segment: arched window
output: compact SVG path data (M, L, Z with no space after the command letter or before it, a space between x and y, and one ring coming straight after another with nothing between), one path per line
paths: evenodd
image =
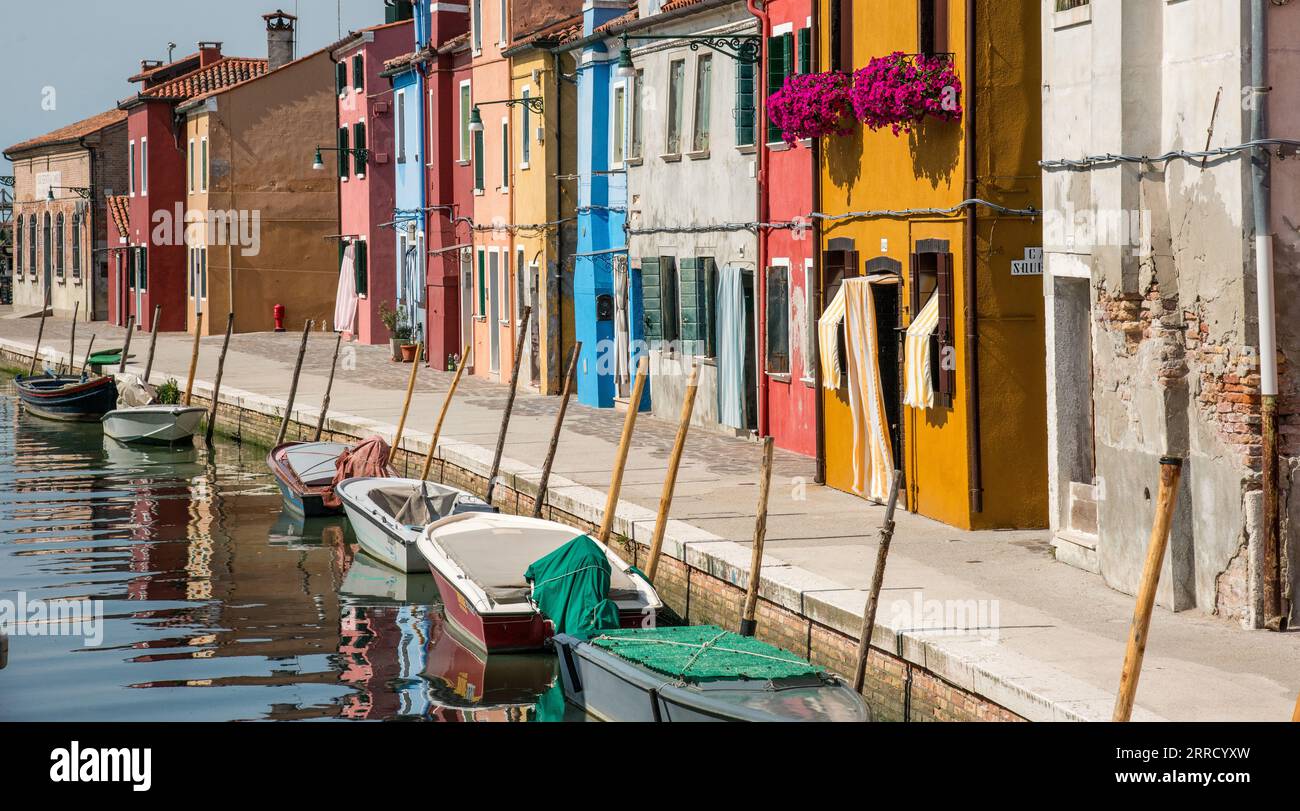
M43 270L47 278L52 270L52 219L50 213L46 212L44 216L43 231Z
M83 215L79 212L73 215L72 224L72 246L71 269L72 274L75 279L80 279L82 272L81 245L83 219Z
M58 212L55 222L54 243L54 267L56 276L60 279L64 277L65 267L65 253L66 249L65 234L65 218L63 212Z
M34 215L27 216L28 226L28 235L27 240L28 256L27 269L30 276L35 279L37 271L37 221L38 217Z

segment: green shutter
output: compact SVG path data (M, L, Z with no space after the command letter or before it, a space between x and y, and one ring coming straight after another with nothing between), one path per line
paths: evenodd
M367 242L363 240L355 240L354 244L354 261L356 281L356 291L358 295L368 295L368 265Z
M365 123L360 122L354 125L354 148L358 150L365 150L367 146L367 136ZM356 152L354 161L355 173L358 177L364 176L366 172L366 158L363 152Z
M353 81L354 88L358 91L364 90L364 69L363 58L361 54L357 54L352 58Z
M700 264L703 305L703 314L702 323L704 346L703 354L709 357L717 357L717 283L719 276L715 260L711 256L700 259Z
M483 155L484 149L484 131L474 131L474 164L475 190L483 190L485 187L485 175Z
M340 178L347 178L349 175L349 155L348 151L349 145L349 132L348 127L344 126L339 129L338 142L338 169Z
M484 251L480 250L478 254L478 316L485 316L487 311L486 290L486 255Z
M768 81L767 94L769 98L782 88L786 74L785 63L785 49L782 35L768 38L768 66L767 77ZM773 124L769 118L767 125L767 142L773 143L781 140L781 130Z
M661 287L660 262L658 258L643 258L641 271L645 336L645 341L660 341L664 339Z
M737 61L736 76L735 130L736 146L754 145L755 137L755 64Z
M141 290L147 290L148 278L148 266L147 253L146 249L142 247L137 249L137 260L138 288Z
M340 61L336 66L336 92L341 95L344 93L347 85L347 67L346 62Z
M798 48L799 52L798 59L798 72L802 74L807 74L812 72L812 30L809 26L799 29L798 36Z
M680 287L680 320L681 328L680 337L683 342L682 353L689 355L699 355L704 334L702 319L703 305L703 288L699 281L703 275L700 261L695 258L682 258L678 275Z

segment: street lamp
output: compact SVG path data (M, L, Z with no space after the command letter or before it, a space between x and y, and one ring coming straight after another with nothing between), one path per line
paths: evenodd
M322 157L322 151L333 151L345 153L354 156L362 164L368 163L369 151L365 148L347 148L325 147L317 146L315 149L314 158L312 166L312 170L319 171L324 169L324 165Z
M47 202L52 202L56 200L54 193L56 189L72 191L82 198L87 200L91 199L91 189L87 187L74 187L50 186L47 190Z
M469 122L469 131L476 133L484 131L484 126L481 117L479 108L476 104L471 110Z
M634 35L622 34L622 45L615 74L618 78L632 78L637 75L629 43L631 40L644 41L684 41L692 51L698 51L702 46L728 56L743 64L757 65L761 60L761 47L760 38L755 35Z
M318 171L323 170L324 166L321 153L321 149L318 147L315 151L314 161L312 167L313 170Z
M530 96L521 98L514 98L480 102L476 103L470 112L469 130L476 133L485 131L479 108L486 105L503 104L510 108L521 105L526 106L531 112L541 115L544 110L544 101L542 96Z

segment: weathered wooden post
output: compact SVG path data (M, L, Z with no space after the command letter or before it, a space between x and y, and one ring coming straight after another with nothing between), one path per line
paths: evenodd
M128 317L128 321L126 327L126 333L118 373L124 373L127 364L132 337L134 331L135 317L133 314Z
M1125 722L1130 720L1142 666L1160 573L1166 551L1181 473L1182 460L1174 457L1161 457L1160 479L1156 510L1141 578L1112 721Z
M471 346L467 344L461 362L458 367L449 389L444 399L430 442L428 451L425 458L420 479L427 481L436 449L442 426L447 415L452 398L458 386L466 365L463 361L468 356Z
M68 374L71 375L75 368L75 351L76 329L77 318L79 309L79 301L74 301L74 311L72 319L70 338L70 345L68 359Z
M534 501L533 518L541 518L549 484L549 480L564 420L574 384L577 362L583 344L578 340L572 349L562 392L561 400L547 454L543 466L538 490Z
M205 434L205 441L210 446L213 438L215 426L217 421L220 391L224 369L224 365L232 333L234 318L234 313L230 312L228 316L223 345L219 357L212 395L212 402Z
M201 310L196 315L195 331L192 346L192 353L188 372L183 404L187 406L191 405L193 384L195 377L200 346L200 341L203 322L203 314Z
M756 608L760 583L763 548L765 540L774 446L773 438L769 436L763 439L763 454L761 467L759 496L751 558L751 568L747 585L746 596L739 629L740 635L753 636L756 629Z
M150 343L144 373L143 382L148 383L151 372L157 337L161 305L156 305L154 311L151 327L151 332Z
M874 627L887 559L895 527L894 518L902 477L901 471L894 470L883 523L880 529L877 556L871 584L864 610L854 671L854 691L861 693L865 682L865 673L869 652L869 646Z
M80 372L81 375L85 375L89 360L93 350L93 346L95 338L95 334L92 333L90 340L88 343L87 349Z
M406 421L419 367L422 362L423 352L423 342L418 342L413 361L401 415L392 446L392 454L390 458L395 459L399 451ZM404 471L406 466L404 459L403 464Z
M636 420L643 397L643 393L648 371L648 355L642 354L639 360L636 378L617 453L603 519L597 538L603 545L608 543L614 520L627 458Z
M342 332L337 334L336 343L326 388L322 402L321 409L313 441L320 441L329 408L333 383L342 339Z
M527 338L527 329L531 313L531 306L525 306L522 315L522 319L513 359L513 365L506 405L495 449L493 462L489 474L485 499L491 505L495 489L506 436L515 398L524 344Z
M683 402L679 424L659 504L646 570L647 579L654 582L671 505L674 496L676 480L693 410L693 405L697 394L700 366L697 361L693 366Z
M274 445L278 446L283 444L290 419L298 385L302 365L313 321L307 320L304 326L299 350L292 378L291 385L282 421Z
M39 359L41 347L41 342L43 338L43 330L46 317L46 307L43 307L38 328L38 333L35 347L34 347L32 360L28 371L28 375L34 375L35 370Z

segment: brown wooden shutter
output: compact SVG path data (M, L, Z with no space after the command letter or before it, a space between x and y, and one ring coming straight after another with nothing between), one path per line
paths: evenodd
M951 253L935 254L937 276L936 293L938 297L939 311L936 333L939 352L939 373L936 380L936 405L951 408L956 385L956 369L942 361L946 351L955 348L955 335L953 258Z

